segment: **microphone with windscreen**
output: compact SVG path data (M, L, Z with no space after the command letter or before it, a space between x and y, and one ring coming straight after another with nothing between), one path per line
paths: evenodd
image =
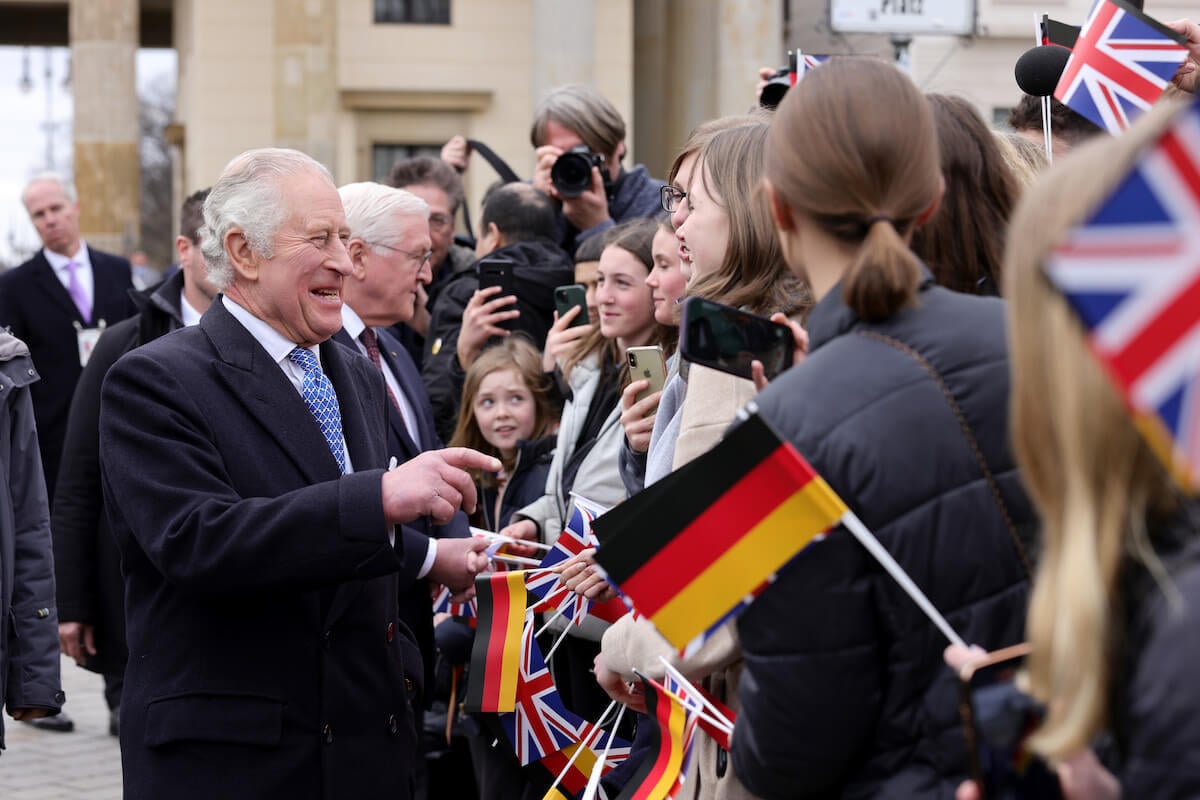
M1068 49L1057 45L1044 45L1030 49L1021 56L1016 63L1014 72L1016 81L1020 89L1028 95L1045 97L1053 95L1072 52Z

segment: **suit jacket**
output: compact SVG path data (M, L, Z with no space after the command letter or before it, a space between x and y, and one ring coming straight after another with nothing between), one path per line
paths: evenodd
M125 577L129 656L123 700L121 734L126 799L239 797L272 798L411 797L416 740L409 673L420 663L420 654L397 619L398 573L403 567L403 536L390 545L381 500L388 404L382 379L370 365L329 340L319 348L324 370L337 392L353 474L341 475L321 431L294 387L246 329L217 301L196 326L165 336L125 355L110 371L102 392L101 459L105 498Z
M124 612L124 581L120 569L120 558L104 509L100 470L99 436L101 387L106 374L121 356L137 347L183 326L180 298L183 287L183 273L178 271L157 286L132 294L140 313L106 328L81 375L72 400L56 489L52 525L59 619L64 622L80 622L95 626L96 655L89 655L83 665L87 669L107 675L122 675L127 659Z
M432 685L435 651L432 605L428 580L417 577L427 552L429 538L454 538L470 536L467 516L461 511L446 525L436 525L426 517L403 526L402 533L405 544L406 562L399 601L399 617L409 627L421 649L423 665L422 699L428 699L423 686ZM414 361L401 343L384 329L375 328L384 367L392 372L415 413L420 442L413 441L399 411L388 401L388 456L402 463L428 450L440 449L443 445L438 437L429 398ZM344 328L333 339L366 360L351 336Z
M75 323L92 328L101 318L110 325L132 315L137 310L128 293L133 287L128 260L88 247L94 280L93 320L84 320L41 249L26 263L0 275L0 326L9 326L14 334L27 343L41 380L32 386L31 398L38 427L39 441L48 496L53 499L72 395L82 370L79 359Z

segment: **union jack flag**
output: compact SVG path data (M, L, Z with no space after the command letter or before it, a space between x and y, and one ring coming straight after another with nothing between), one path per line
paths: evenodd
M818 55L802 54L801 59L802 72L806 72L812 70L828 61L830 57L829 55Z
M600 729L597 735L597 725L583 720L577 736L580 742L588 742L588 746L598 755L603 754L606 747L608 748L603 774L607 774L611 770L629 758L632 746L630 742L608 731ZM608 746L611 738L612 744Z
M1091 349L1106 367L1159 456L1183 484L1194 489L1200 472L1200 247L1200 107L1192 105L1143 156L1104 204L1054 251L1044 268L1049 278L1064 295L1089 331Z
M604 512L603 508L576 496L573 511L567 525L539 565L538 570L557 566L587 549L596 547L599 543L591 529L591 521ZM565 616L578 624L587 614L591 606L591 601L567 589L562 583L558 572L535 572L527 581L527 589L540 599L530 608L536 613L553 613L563 609Z
M669 669L665 674L662 683L663 687L678 698L690 714L695 714L698 718L698 725L720 746L726 750L730 748L730 732L715 722L716 717L708 706L717 706L723 715L731 722L736 718L734 712L700 687L679 680Z
M448 587L444 587L433 603L433 613L446 613L452 616L474 620L478 617L476 600L472 598L466 603L451 602L451 592Z
M1083 26L1055 91L1055 97L1081 115L1113 134L1122 133L1135 117L1150 107L1160 96L1187 55L1182 37L1121 0L1096 0Z
M517 687L515 712L499 714L501 726L522 765L528 765L579 741L579 732L585 723L582 719L565 708L533 634L533 625L526 625L522 634L520 667Z

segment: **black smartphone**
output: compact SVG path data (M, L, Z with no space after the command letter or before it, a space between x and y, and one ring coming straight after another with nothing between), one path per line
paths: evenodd
M1027 739L1044 718L1044 707L1017 687L1015 679L1031 648L1027 642L991 653L960 670L960 708L969 754L971 775L985 800L1015 800L1022 797L1031 800L1060 800L1062 796L1056 773L1028 750Z
M514 263L510 259L485 257L477 263L477 269L479 280L479 290L495 286L501 287L499 292L488 299L492 300L501 297L514 295L514 278L513 273ZM514 329L518 319L514 318L498 322L500 327L510 330Z
M752 379L751 364L755 359L761 362L769 381L792 365L795 344L791 328L735 308L697 297L685 299L682 312L679 350L682 359L747 379Z
M567 327L574 327L589 324L586 296L586 288L579 284L557 286L554 292L555 306L560 319L573 307L579 307L580 311Z

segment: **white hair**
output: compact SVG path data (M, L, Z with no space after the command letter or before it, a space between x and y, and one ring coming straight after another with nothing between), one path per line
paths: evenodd
M59 173L46 171L35 174L25 185L21 193L22 203L27 205L26 198L28 191L34 183L48 182L53 183L59 186L69 201L73 203L77 201L77 197L74 186L69 179Z
M274 239L290 208L281 186L282 178L315 172L333 181L331 174L324 166L306 154L296 150L283 148L261 148L244 152L230 161L211 190L204 204L204 224L199 231L201 250L208 268L208 279L223 292L233 281L233 265L225 249L225 238L231 229L239 227L253 251L265 258L272 258Z
M409 191L372 182L357 182L340 187L339 191L352 237L360 239L378 253L379 245L393 241L403 233L396 230L395 215L416 215L427 221L431 210L426 202Z

